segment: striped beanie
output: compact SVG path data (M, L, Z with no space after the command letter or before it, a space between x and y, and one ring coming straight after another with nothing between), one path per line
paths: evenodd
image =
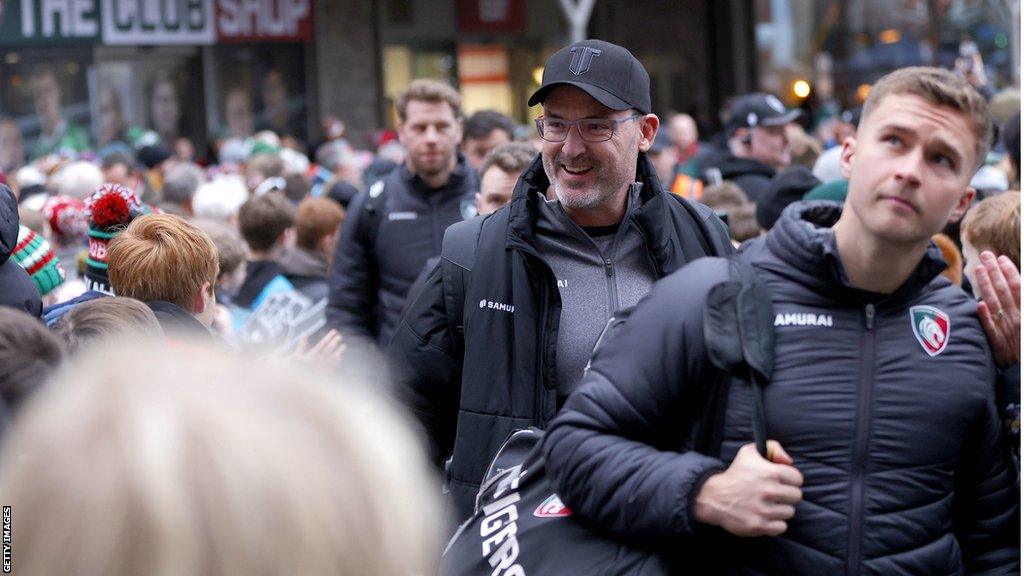
M119 184L107 183L98 188L94 194L85 200L85 206L88 225L88 236L89 246L85 276L87 289L112 294L108 275L107 252L109 242L124 230L135 217L152 212L150 207L142 203L133 191Z
M39 234L25 226L19 226L18 240L12 255L13 259L29 273L41 296L45 296L65 281L65 273L50 244Z

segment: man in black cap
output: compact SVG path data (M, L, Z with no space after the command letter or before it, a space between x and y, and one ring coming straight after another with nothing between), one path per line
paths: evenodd
M731 251L727 230L711 211L665 192L647 155L659 128L659 118L651 112L649 75L627 49L599 40L585 40L559 50L546 63L542 85L530 98L529 105L543 104L543 114L536 122L543 150L517 181L511 202L486 218L455 224L446 233L445 246L464 241L476 255L453 276L449 249L411 300L387 353L398 389L426 429L436 463L449 459L446 479L460 518L468 515L488 463L511 431L530 426L545 427L579 379L604 327L616 312L635 305L656 280L699 257Z
M762 93L753 93L737 97L730 108L730 119L726 129L726 146L715 151L698 161L699 176L707 182L717 179L708 173L717 170L722 179L733 181L742 188L752 202L757 202L776 172L788 166L791 161L790 145L785 130L787 124L795 120L800 114L800 110L787 110L781 101L773 95Z

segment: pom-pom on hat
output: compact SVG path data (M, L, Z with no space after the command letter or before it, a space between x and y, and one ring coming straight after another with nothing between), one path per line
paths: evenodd
M86 284L89 289L112 294L107 271L107 250L110 240L123 231L134 218L148 211L134 192L122 185L109 183L102 186L86 200L85 205L88 222L89 252L86 261Z
M17 243L11 257L29 274L36 286L41 296L45 296L65 281L65 273L50 244L40 235L27 227L22 225L19 230Z
M65 243L80 242L87 232L87 226L85 212L85 204L79 199L58 195L49 197L43 205L41 211L48 222L53 233L59 243Z

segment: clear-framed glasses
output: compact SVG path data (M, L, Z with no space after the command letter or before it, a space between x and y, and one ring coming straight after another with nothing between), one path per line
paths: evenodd
M582 139L587 142L602 142L611 139L619 124L642 117L642 114L636 114L617 120L605 118L586 118L572 121L556 118L539 117L534 120L539 134L542 139L549 142L564 142L571 128L575 125Z

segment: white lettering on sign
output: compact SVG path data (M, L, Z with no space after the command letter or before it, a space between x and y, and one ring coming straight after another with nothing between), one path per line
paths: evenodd
M46 38L51 38L56 36L69 37L88 37L95 36L98 31L97 14L95 0L43 0L39 3L39 26L37 26L35 5L38 3L31 0L21 0L22 33L26 38L36 36L37 30L41 31L41 35Z
M299 24L310 14L310 0L218 0L219 13L218 26L221 34L229 36L296 36L299 32Z
M215 42L214 6L211 0L103 0L103 43L118 45L143 44L211 44Z

